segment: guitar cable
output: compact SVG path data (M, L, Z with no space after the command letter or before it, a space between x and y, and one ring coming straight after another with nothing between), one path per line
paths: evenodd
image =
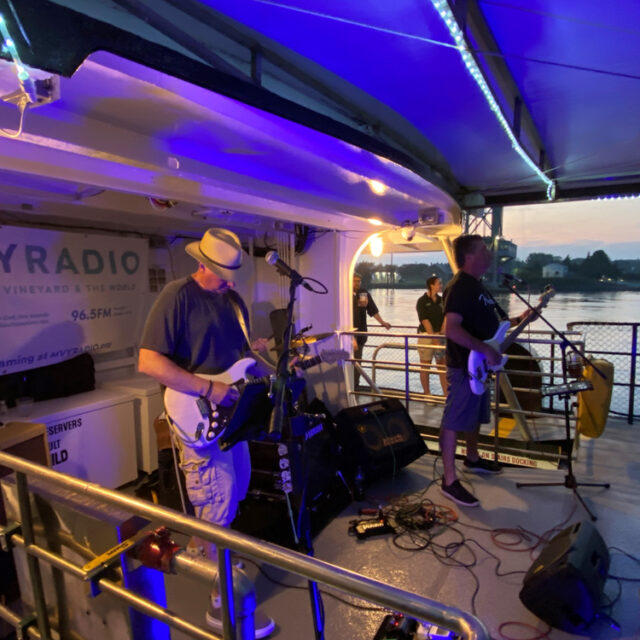
M169 430L172 443L172 455L174 463L174 467L176 476L176 480L178 487L181 503L183 513L186 515L188 514L181 478L181 471L179 467L179 463L177 458L176 451L179 446L177 442L171 421L169 418L170 426Z

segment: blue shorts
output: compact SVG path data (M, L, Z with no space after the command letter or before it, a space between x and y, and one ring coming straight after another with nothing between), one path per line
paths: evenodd
M446 373L448 386L448 391L441 423L441 428L461 432L471 432L478 428L481 423L490 423L490 400L488 391L480 395L476 395L471 391L467 370L448 368Z

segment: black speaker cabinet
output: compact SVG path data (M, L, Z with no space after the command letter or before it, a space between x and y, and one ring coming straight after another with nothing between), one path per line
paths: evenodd
M604 584L608 575L609 563L609 554L605 544L595 527L588 520L575 524L563 530L550 541L527 572L519 596L524 605L533 613L551 626L572 633L580 633L591 623L600 606Z
M427 447L402 403L396 399L385 399L378 401L345 409L339 412L336 418L338 440L342 448L343 468L352 477L358 465L362 468L367 482L384 475L394 473L417 459L428 451Z

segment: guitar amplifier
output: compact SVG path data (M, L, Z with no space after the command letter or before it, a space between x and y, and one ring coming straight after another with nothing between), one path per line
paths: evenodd
M289 504L292 508L294 521L300 526L300 511L304 506L308 507L311 535L315 535L351 502L351 494L343 479L338 466L338 446L335 436L335 429L330 419L303 427L294 426L292 435L280 442L254 441L249 442L252 470L248 497L242 502L232 528L290 548L297 548L294 541ZM294 418L301 426L307 419Z
M337 467L337 446L333 427L330 422L315 421L309 424L306 418L293 418L292 436L279 442L253 441L249 443L252 468L250 490L272 493L289 492L300 497L304 491L311 500L327 486L336 475Z

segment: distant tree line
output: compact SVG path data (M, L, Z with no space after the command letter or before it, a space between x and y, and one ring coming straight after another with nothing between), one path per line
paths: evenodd
M578 282L582 281L586 282L602 279L640 281L640 259L612 261L603 249L587 254L586 258L570 258L567 254L565 258L548 253L532 253L523 261L515 260L508 262L508 271L527 281L534 281L543 277L542 272L544 266L553 263L560 263L568 268L567 278ZM364 287L392 285L408 288L424 288L428 277L438 275L446 284L453 274L448 263L415 263L399 265L382 265L367 261L358 263L356 270L362 277Z
M604 250L597 250L592 253L588 253L586 258L571 258L567 255L564 259L547 253L531 253L525 261L514 261L510 263L511 271L516 275L526 280L534 280L542 277L542 270L544 266L553 263L559 263L565 265L568 270L568 276L590 279L610 278L615 279L623 278L640 279L640 260L626 260L612 261Z

